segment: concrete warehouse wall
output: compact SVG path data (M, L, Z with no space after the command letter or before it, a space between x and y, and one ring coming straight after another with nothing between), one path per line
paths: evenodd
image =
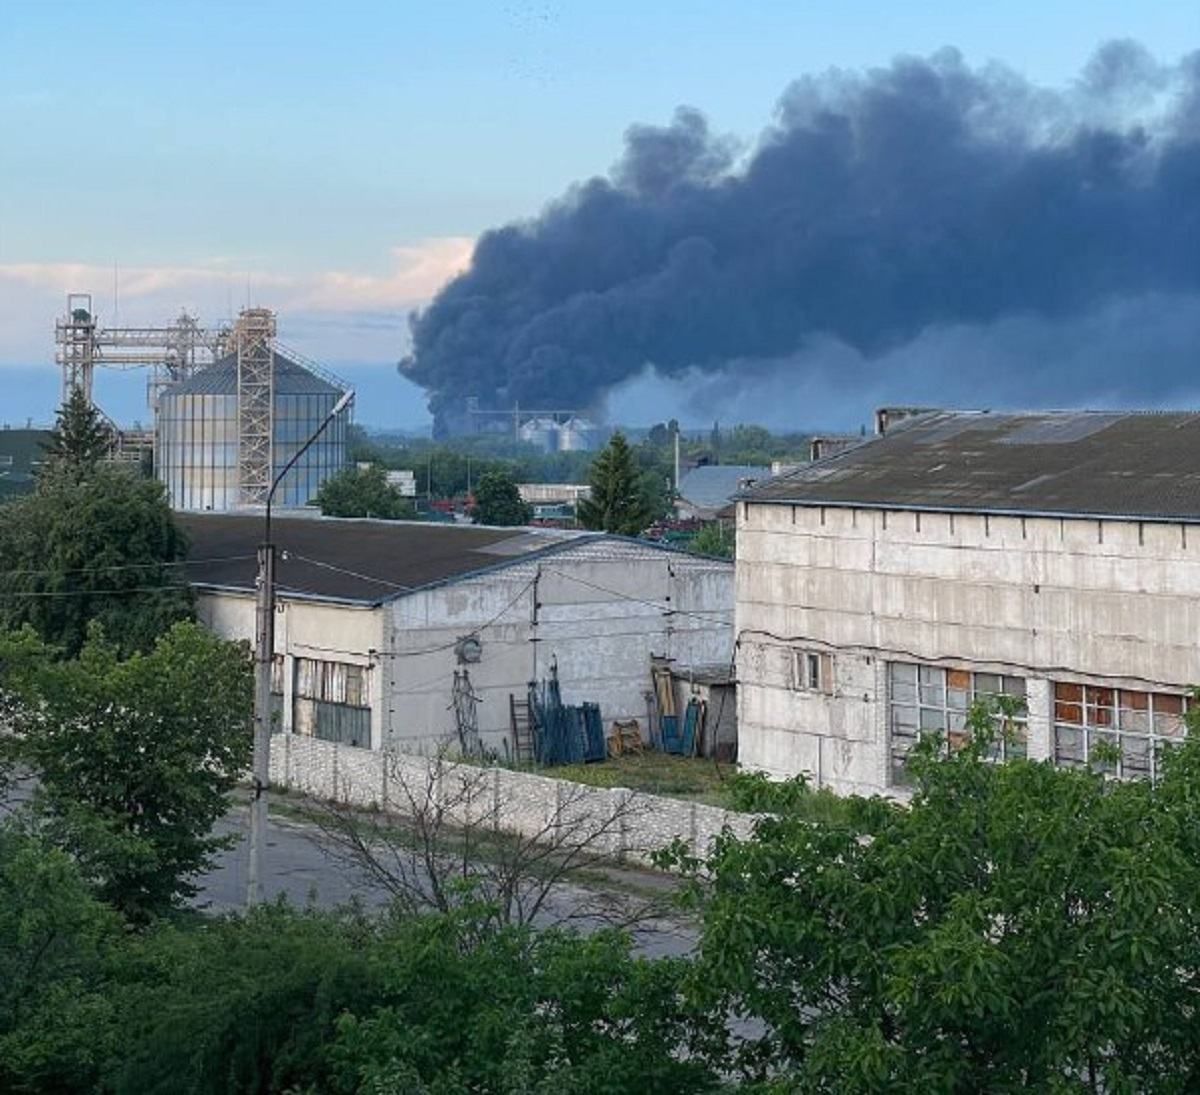
M751 836L755 817L706 805L619 789L593 788L563 780L499 768L483 768L410 754L361 749L294 734L274 735L271 754L271 783L315 797L403 815L409 795L422 801L427 788L458 822L481 822L528 837L536 837L556 827L571 825L576 838L596 836L596 850L647 864L653 852L680 838L701 854L726 827L742 839Z
M741 503L738 507L737 611L740 761L779 776L807 772L820 784L842 792L875 793L889 788L886 665L889 660L925 662L1021 676L1027 681L1030 757L1050 756L1053 679L1143 690L1183 690L1200 680L1200 528L1156 522L991 516ZM794 649L832 654L833 679L827 695L793 688L791 656Z
M556 662L564 703L598 702L606 728L616 719L637 719L644 729L651 654L672 657L681 665L728 664L732 653L733 571L731 564L617 541L581 545L543 559L411 594L388 604L388 631L379 664L387 706L381 744L407 751L433 752L456 738L450 688L456 663L454 640L490 621L480 634L482 659L469 667L473 691L479 698L476 721L484 744L500 751L509 734L509 695L525 696L527 682L544 678Z

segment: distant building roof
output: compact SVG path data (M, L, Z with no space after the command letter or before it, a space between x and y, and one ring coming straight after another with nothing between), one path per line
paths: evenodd
M170 385L165 391L171 395L195 394L212 395L237 395L237 356L234 352L198 370L186 379ZM277 395L323 394L341 396L341 390L276 349L275 354L275 391Z
M679 488L680 499L697 508L717 510L725 505L746 486L748 480L759 481L770 477L770 468L760 466L733 465L708 465L695 468L682 476Z
M750 501L997 513L1122 517L1200 522L1200 414L1143 412L1059 412L1008 414L940 411L920 413L890 427L885 434L829 456L794 473L754 487L740 495Z
M0 497L28 492L33 489L37 470L45 458L44 447L50 443L52 435L50 430L32 429L0 429Z

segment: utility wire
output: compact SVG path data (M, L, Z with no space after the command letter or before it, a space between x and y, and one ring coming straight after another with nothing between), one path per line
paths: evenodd
M378 657L401 657L418 656L454 648L464 638L477 637L484 631L493 626L516 605L525 594L534 586L538 579L535 574L498 613L485 623L469 631L450 642L421 650L413 651L378 651Z
M207 565L255 558L255 555L245 554L194 560L190 559L175 561L161 561L61 569L17 569L0 572L0 578L19 575L24 576L53 576L65 574L77 574L108 573L116 571L147 569L158 567L182 567Z
M552 574L622 599L657 609L667 615L678 615L694 617L712 623L728 623L716 617L731 615L733 610L724 611L719 613L700 613L672 607L660 602L651 601L618 591L583 578L547 567L545 573Z
M647 630L608 632L591 635L580 635L545 637L533 637L514 639L491 639L489 643L493 646L506 646L513 647L524 646L530 643L562 643L622 638L647 637ZM362 656L364 651L332 647L304 642L296 642L297 656L305 656L299 651L310 651L326 654L338 654L350 656ZM426 651L400 652L384 652L372 650L365 653L379 659L388 656L401 656L421 654ZM675 635L694 635L704 633L705 629L697 627L678 631ZM434 652L443 648L434 648Z
M411 591L413 587L365 574L305 556L285 549L282 556L286 560L298 560L323 569L342 574L364 581L381 585L401 591Z
M82 597L158 592L191 589L190 584L167 584L151 586L139 586L123 588L48 591L0 591L0 599L21 598L49 598Z

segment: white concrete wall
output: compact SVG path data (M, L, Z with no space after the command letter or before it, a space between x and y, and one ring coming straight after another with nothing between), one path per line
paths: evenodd
M733 566L619 541L601 541L402 598L390 606L389 637L383 664L389 704L384 741L399 748L428 751L450 739L456 726L450 706L456 639L481 627L481 662L468 666L473 689L480 698L476 716L484 743L502 752L509 732L509 695L524 697L529 680L542 680L556 661L565 703L598 702L606 726L614 719L637 718L644 728L651 653L673 657L682 663L711 664L730 660L732 652Z
M625 789L597 789L543 776L497 768L485 769L407 754L361 749L290 734L274 738L271 754L271 783L319 798L374 808L401 815L409 812L411 800L426 803L426 795L435 796L457 822L481 822L534 838L544 833L556 819L572 826L572 839L587 840L592 851L649 863L652 853L681 838L698 854L706 851L714 838L727 829L744 839L751 835L756 816L676 799L634 793Z
M1031 756L1049 755L1050 677L1149 690L1186 688L1200 677L1200 529L1167 524L1075 519L996 517L741 503L738 507L737 610L740 756L743 762L779 775L804 771L840 792L875 792L887 787L885 663L889 660L923 661L1023 676L1028 680ZM832 651L835 677L831 696L798 692L790 687L790 649Z

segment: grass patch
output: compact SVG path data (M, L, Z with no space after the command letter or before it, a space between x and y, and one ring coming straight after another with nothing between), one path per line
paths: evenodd
M816 790L800 779L776 782L756 774L742 773L729 764L716 764L710 759L683 757L655 751L606 759L602 762L561 766L540 770L541 774L600 788L624 787L634 791L693 801L737 812L783 813L829 824L847 824L853 819L856 803L827 789Z
M600 788L625 788L639 792L678 798L726 807L729 803L725 783L736 770L727 764L717 765L712 760L686 757L657 752L611 757L603 762L557 766L540 770L540 774Z

